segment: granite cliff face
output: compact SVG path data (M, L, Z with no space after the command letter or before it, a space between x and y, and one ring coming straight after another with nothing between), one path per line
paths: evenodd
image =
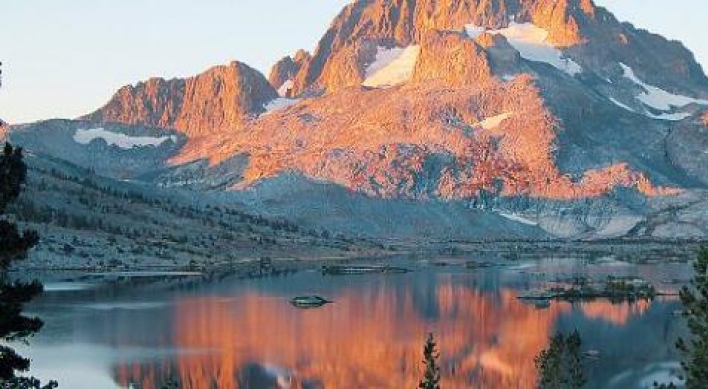
M434 32L427 35L421 46L420 54L417 60L413 76L413 82L440 81L451 86L465 86L482 85L489 82L493 77L489 55L479 44L462 33L450 32Z
M226 131L235 126L264 111L264 105L279 96L261 73L240 62L233 62L228 65L215 67L197 76L186 79L167 80L156 78L135 85L121 88L106 106L93 113L86 115L83 119L96 122L115 122L178 129L191 136L201 136L220 131Z
M596 6L592 0L492 0L474 1L452 0L361 0L348 5L334 21L310 59L304 63L296 76L293 89L298 94L310 89L333 91L338 84L330 79L329 67L344 68L341 60L352 60L348 55L343 57L338 54L363 41L371 41L378 45L389 47L404 47L422 43L428 34L443 31L461 31L470 25L491 29L500 29L515 23L532 23L548 32L547 42L563 49L579 63L597 68L621 61L637 69L639 75L644 76L662 86L699 84L705 89L708 81L690 52L679 44L620 23L606 9ZM645 62L636 58L651 58L656 60Z
M421 204L417 212L431 204L459 213L461 203L478 218L486 231L497 231L510 223L523 226L521 234L575 237L708 235L708 216L691 219L668 211L689 202L693 208L708 201L708 131L708 78L686 47L616 20L610 12L588 0L359 0L348 5L333 22L312 55L303 50L274 64L268 80L255 70L236 62L184 80L153 79L121 89L106 106L83 118L88 121L60 125L66 135L90 125L124 124L105 128L122 134L163 134L152 127L171 129L180 137L150 156L150 171L136 169L134 178L162 186L226 190L224 195L257 203L261 210L346 231L380 231L406 201ZM14 136L49 154L60 155L80 164L80 146L67 157L39 136L49 124L18 128ZM363 222L365 212L340 204L334 193L357 193L378 213ZM115 154L122 160L144 152L138 146ZM469 236L477 236L481 229L470 228ZM87 146L104 148L104 142Z
M301 69L304 64L312 58L309 53L303 50L299 50L294 57L288 56L283 58L272 67L269 77L269 81L274 88L278 90L279 94L283 97L291 97L294 84L294 78Z

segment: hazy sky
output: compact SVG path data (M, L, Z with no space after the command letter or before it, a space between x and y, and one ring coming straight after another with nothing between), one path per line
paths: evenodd
M169 77L194 75L211 66L237 59L266 72L276 60L301 48L312 49L338 11L351 0L160 0L2 0L0 7L0 59L3 63L3 87L0 91L0 119L16 123L52 118L72 118L96 109L107 101L118 87L154 76ZM705 0L596 0L598 4L607 6L622 20L629 20L642 27L682 41L695 52L704 66L708 65L708 43L703 38L699 23L703 22Z

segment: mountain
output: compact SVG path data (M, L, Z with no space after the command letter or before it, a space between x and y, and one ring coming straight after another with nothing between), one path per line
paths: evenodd
M154 78L136 85L121 88L105 107L82 118L94 122L113 122L180 129L190 136L200 136L219 131L225 131L264 111L264 105L279 96L260 72L240 62L233 62L228 65L215 67L192 78L167 80Z
M33 150L87 167L96 158L99 174L160 187L190 189L198 196L208 192L229 201L250 204L262 214L351 234L424 239L554 237L592 239L612 237L686 238L708 236L708 215L695 211L708 203L708 119L708 77L685 46L619 21L609 11L590 0L359 0L344 7L311 54L303 50L274 64L268 78L238 61L184 80L154 79L121 89L105 106L77 121L54 121L10 128L7 136Z
M356 1L347 6L337 18L319 43L315 52L294 78L295 92L321 88L332 91L342 87L357 85L365 76L365 64L372 61L376 52L366 48L371 46L402 47L421 44L431 33L463 30L472 27L496 30L519 24L531 23L543 30L547 37L543 42L563 49L575 61L584 67L605 73L615 71L619 62L626 64L636 71L639 77L654 85L670 89L679 86L695 93L705 93L708 80L690 52L677 42L670 42L660 37L618 22L612 14L588 0L487 0L473 1L451 0L406 0L378 1ZM350 71L344 79L343 69ZM525 38L516 32L515 38ZM354 60L355 64L346 64Z
M311 59L311 55L307 52L303 50L299 50L294 57L287 56L283 58L272 67L269 78L269 81L273 87L278 89L279 95L283 97L292 97L294 84L292 80L301 70L305 63L309 62Z

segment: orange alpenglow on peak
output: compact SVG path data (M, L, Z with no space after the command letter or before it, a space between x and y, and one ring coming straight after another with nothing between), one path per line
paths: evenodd
M437 0L409 0L395 1L378 0L355 2L347 6L334 21L310 59L299 65L301 70L294 79L293 92L299 94L310 88L332 90L329 66L342 69L340 52L354 50L349 46L360 46L363 41L371 41L378 45L388 47L396 46L403 47L419 44L433 31L461 31L469 24L494 29L506 27L511 23L533 23L548 31L548 41L561 47L568 47L580 44L585 40L581 28L586 26L590 27L594 22L597 9L591 0L503 0L481 1ZM359 58L363 62L370 58Z
M106 106L82 118L93 122L116 122L178 129L191 136L198 136L229 129L264 111L264 105L278 97L277 92L261 73L245 64L235 61L227 65L214 67L197 76L184 79L165 80L160 78L154 78L136 85L121 88Z
M607 11L586 0L503 0L481 1L439 0L372 1L352 2L336 18L312 55L303 50L274 64L269 79L241 62L213 68L193 78L171 80L155 79L121 89L110 103L85 119L174 128L187 135L187 144L170 162L174 164L206 159L215 166L238 154L249 156L239 188L291 171L378 197L451 200L475 197L482 191L498 191L509 196L527 195L561 200L601 196L619 187L633 187L648 196L678 193L658 186L628 161L611 158L576 169L573 176L562 173L555 159L560 135L573 120L556 116L561 112L574 119L594 104L574 79L583 73L596 72L615 78L620 65L637 70L645 84L673 79L686 86L686 74L653 71L622 56L644 46L594 49L597 43L621 45L618 41L592 39L624 33L641 40L641 33L619 23ZM691 61L690 57L678 49L677 61ZM555 94L568 96L560 102L552 101ZM616 55L615 64L600 57ZM661 74L663 79L650 79L646 74ZM616 97L605 102L612 107ZM431 165L431 158L443 161Z
M274 88L278 90L279 95L285 97L289 96L293 86L294 78L306 62L310 60L311 54L304 50L299 50L294 57L286 56L276 63L271 69L269 77L269 81Z

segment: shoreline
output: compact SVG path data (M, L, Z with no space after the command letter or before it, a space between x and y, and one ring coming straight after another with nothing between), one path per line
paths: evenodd
M590 258L613 257L619 260L630 262L663 261L674 262L690 261L700 246L708 245L708 241L698 240L624 240L578 241L544 240L543 241L497 240L498 241L438 242L388 242L389 250L365 253L359 252L348 255L326 255L307 257L250 256L215 262L197 261L188 265L167 263L161 264L150 263L140 264L124 262L120 265L90 266L62 265L60 256L54 259L50 265L39 266L30 260L18 262L10 271L11 273L26 272L82 272L86 274L92 274L104 272L139 271L145 272L154 271L172 272L179 271L195 271L204 273L252 266L264 259L281 264L318 266L356 262L379 262L396 259L417 260L429 258L443 259L480 259L490 261L509 261L522 260L526 257L544 255L551 257L586 257Z

